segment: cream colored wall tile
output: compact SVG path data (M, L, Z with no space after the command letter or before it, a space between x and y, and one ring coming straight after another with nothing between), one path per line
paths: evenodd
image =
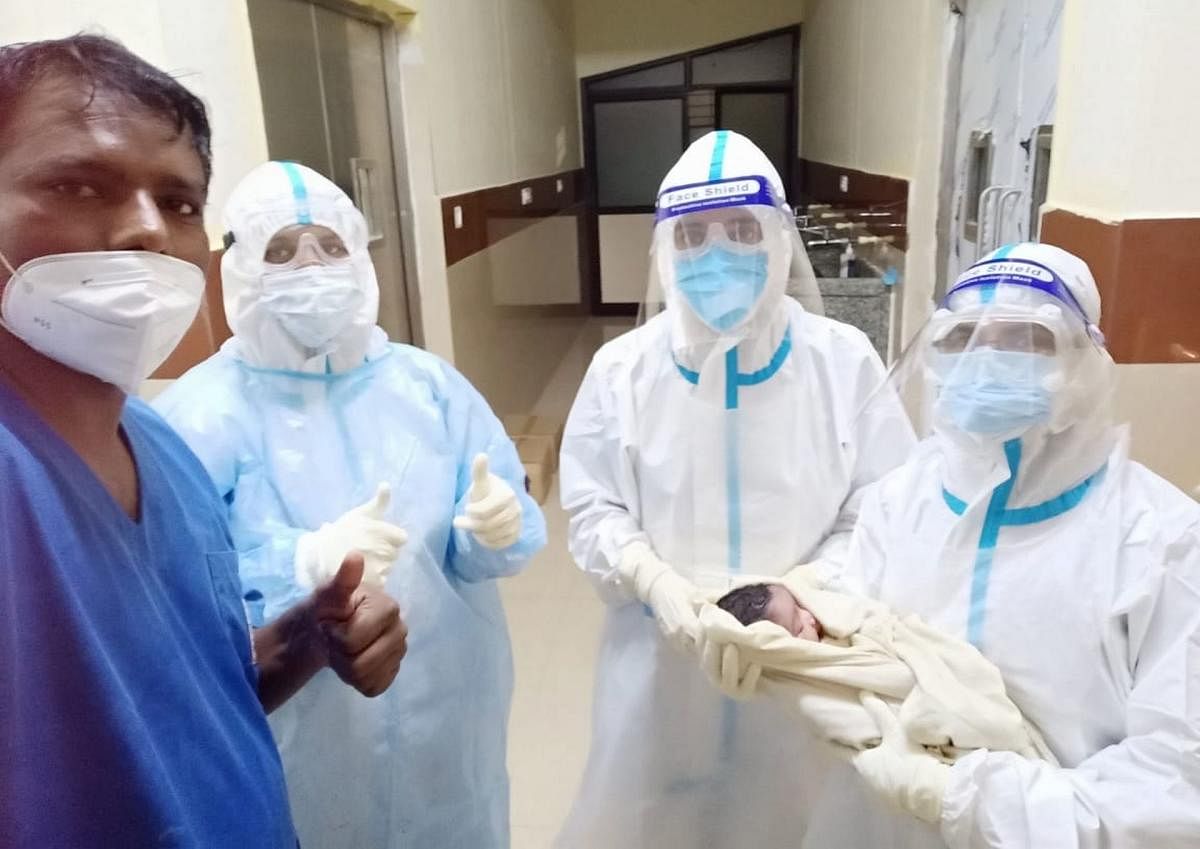
M485 397L498 414L528 412L541 395L561 356L569 350L585 320L582 315L548 315L537 307L502 307L494 301L494 270L491 255L498 245L453 264L447 271L455 364ZM562 275L579 275L576 268L563 268ZM530 251L540 250L539 246L530 244Z
M1117 389L1116 402L1117 420L1131 423L1132 432L1131 456L1195 497L1200 498L1200 448L1196 436L1200 429L1200 364L1154 364L1150 365L1122 365L1117 367Z
M537 222L498 242L487 251L491 269L492 302L501 306L523 306L581 304L582 297L578 267L578 219L572 215L556 215Z
M648 281L649 267L649 252L653 234L654 218L653 213L621 215L603 215L599 217L599 233L602 300L606 303L632 302L639 303L644 299Z

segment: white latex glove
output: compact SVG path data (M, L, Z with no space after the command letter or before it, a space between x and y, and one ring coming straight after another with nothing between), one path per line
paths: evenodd
M472 484L468 492L465 514L454 519L453 527L470 532L481 545L493 550L501 550L514 544L519 540L522 523L522 505L516 493L506 481L490 472L488 455L481 453L474 458L472 469Z
M296 581L300 587L310 589L325 583L337 573L347 553L357 551L363 555L365 567L362 583L382 588L402 546L408 541L407 533L401 528L383 520L390 503L391 492L389 484L381 483L370 501L347 512L333 522L322 525L318 530L301 535L297 543L294 561Z
M623 549L618 569L623 585L631 588L636 597L650 608L664 637L671 645L688 654L694 654L699 644L700 624L696 611L697 592L695 586L658 557L646 543L637 540Z
M854 756L853 764L866 782L877 792L893 804L924 821L936 825L941 819L942 801L951 768L909 739L897 718L883 701L874 695L864 694L861 701L880 729L881 741L877 747L865 750Z
M712 637L706 632L701 635L701 666L711 683L728 697L740 700L749 699L755 694L762 670L760 663L743 663L738 644Z

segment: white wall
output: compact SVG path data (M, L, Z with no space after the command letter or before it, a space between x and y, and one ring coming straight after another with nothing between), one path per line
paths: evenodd
M650 250L654 228L654 214L611 214L599 216L598 222L600 254L601 294L604 303L641 303L646 293L650 268Z
M1200 5L1190 0L1158 0L1154 3L1128 3L1121 0L1067 0L1063 18L1059 91L1047 205L1105 221L1147 218L1193 218L1200 215L1200 169L1196 163L1196 139L1200 133L1200 116L1196 109L1200 61L1194 42L1200 27ZM1195 438L1200 417L1200 364L1118 365L1117 418L1132 425L1132 456L1193 495L1200 497L1200 457Z
M942 178L941 167L945 134L948 80L947 71L952 49L952 15L942 3L927 3L921 17L919 33L914 38L919 47L920 71L915 83L917 96L912 121L914 139L908 202L908 248L906 253L904 282L897 296L891 338L891 353L897 356L932 313L938 258L937 246L939 205L942 201Z
M580 167L573 58L571 6L567 0L497 0L485 4L471 0L442 0L421 4L421 11L400 29L403 119L425 347L443 357L453 361L455 333L474 333L470 316L452 311L442 229L440 198Z
M441 0L428 4L414 20L413 40L418 46L427 92L429 130L433 140L434 186L441 197L579 167L571 19L561 0L498 0L484 4L473 0Z
M11 42L58 38L85 31L112 36L150 62L175 75L207 104L213 131L214 168L206 220L213 248L220 247L219 213L229 192L245 173L267 158L266 137L245 0L208 0L204 3L185 3L174 0L42 0L30 3L7 3L0 24L0 42Z
M573 215L556 215L542 219L509 235L490 247L486 253L490 262L490 302L501 307L538 307L552 305L577 305L582 301L579 281L578 218Z
M1200 500L1200 451L1196 450L1195 438L1200 422L1200 365L1189 364L1138 364L1117 366L1116 420L1131 424L1131 456Z
M725 0L574 0L574 17L577 76L583 77L798 23L804 16L804 0L752 0L736 3Z
M806 159L909 180L909 228L904 280L897 294L892 333L892 349L897 352L929 316L935 282L937 223L949 45L947 37L950 13L945 3L931 0L808 0L802 38L802 153Z
M1200 4L1190 0L1157 0L1153 3L1130 3L1123 0L1068 0L1064 11L1061 73L1048 204L1108 220L1161 217L1188 217L1200 214L1200 169L1196 163L1196 140L1200 135L1197 82L1200 78L1200 55L1194 44L1200 25Z
M802 153L808 159L901 178L913 177L918 143L918 116L923 92L925 64L930 47L926 26L929 14L942 11L940 5L929 0L808 0L802 39L804 72Z
M424 348L453 362L453 340L440 204L435 180L434 153L436 147L432 129L431 100L434 96L425 59L419 17L398 32L404 143L406 159L404 166L408 179L415 255L411 264L416 268Z

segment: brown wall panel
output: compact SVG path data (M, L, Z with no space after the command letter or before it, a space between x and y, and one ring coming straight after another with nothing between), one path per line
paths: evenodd
M793 192L793 204L822 203L838 208L879 211L893 211L895 223L906 224L909 185L907 180L800 158L795 172ZM893 229L879 230L875 234L897 236L896 246L903 250L906 246L906 228L898 231ZM844 174L848 179L848 190L842 193L839 182Z
M799 162L798 196L811 202L828 203L837 206L852 206L856 207L890 205L907 208L908 184L907 180L801 158ZM838 182L842 175L848 176L848 191L842 193Z
M1170 219L1131 219L1119 222L1106 222L1062 210L1051 210L1042 217L1041 241L1059 246L1081 257L1089 264L1102 296L1102 327L1111 356L1119 363L1161 363L1200 362L1200 268L1194 264L1194 246L1200 242L1200 218Z
M556 174L447 197L441 199L446 262L449 267L541 219L574 210L583 200L582 184L583 174L581 168ZM453 223L453 210L456 205L462 207L463 227L455 230ZM531 188L533 201L526 206L521 203L521 188ZM562 180L562 192L557 191L557 180Z

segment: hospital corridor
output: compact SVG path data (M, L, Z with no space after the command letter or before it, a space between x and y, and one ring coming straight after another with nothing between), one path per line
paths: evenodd
M0 849L1032 849L1200 849L1200 223L1198 2L1171 0L0 0Z
M553 484L544 507L547 523L547 547L532 560L526 571L502 585L502 594L512 636L516 685L509 729L509 766L512 777L512 844L514 848L549 846L568 813L587 755L595 658L599 647L604 608L592 587L566 557L567 515L557 503L558 483ZM604 342L628 328L629 321L596 319L588 323L555 373L535 408L537 414L564 419L592 354Z

